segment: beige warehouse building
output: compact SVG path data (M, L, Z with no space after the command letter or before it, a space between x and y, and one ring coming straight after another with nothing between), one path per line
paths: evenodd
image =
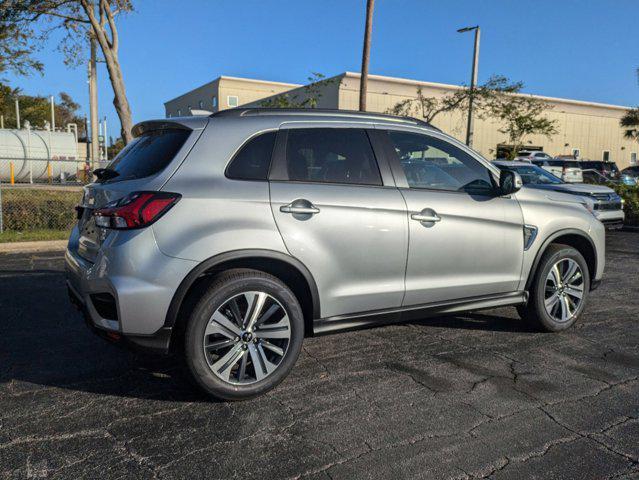
M639 153L639 143L624 138L619 121L629 107L566 99L536 96L548 103L547 117L557 121L558 134L549 139L544 136L531 136L525 139L527 147L542 150L552 155L575 155L579 158L596 160L609 159L616 162L620 168L636 164ZM308 87L300 85L223 76L165 103L166 117L189 115L193 109L217 111L238 106L259 106L265 100L282 94L299 101L306 98ZM368 111L384 112L403 100L416 98L418 87L426 97L437 97L463 87L406 79L369 75L367 102ZM358 73L346 72L314 85L315 89L319 94L318 108L357 110L358 106L360 77ZM474 148L488 158L495 158L499 152L508 147L506 136L499 132L500 125L491 119L476 119L474 130ZM461 112L441 113L432 123L447 133L461 140L465 139L466 127L466 117Z

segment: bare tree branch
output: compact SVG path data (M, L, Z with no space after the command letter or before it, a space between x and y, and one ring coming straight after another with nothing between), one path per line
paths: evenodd
M104 9L111 33L111 41L112 49L117 53L119 46L119 38L117 29L115 23L114 19L114 15L111 11L109 3L105 0L100 0L104 5Z

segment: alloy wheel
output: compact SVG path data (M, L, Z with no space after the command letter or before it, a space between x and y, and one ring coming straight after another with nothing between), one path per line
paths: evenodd
M249 291L234 296L223 302L208 321L203 340L204 352L208 365L216 376L228 383L239 385L251 384L262 380L273 373L285 357L291 337L291 327L289 317L284 307L272 296L265 292Z
M575 315L578 310L583 298L584 290L584 281L582 269L576 261L570 258L564 258L555 263L547 275L545 285L545 295L544 300L546 312L556 321L562 323L570 321Z

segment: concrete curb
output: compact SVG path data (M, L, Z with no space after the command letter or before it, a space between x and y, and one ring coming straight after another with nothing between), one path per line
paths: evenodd
M66 240L53 240L51 241L39 241L17 242L12 242L0 243L0 254L6 253L10 254L15 253L31 253L53 251L65 251L68 241Z

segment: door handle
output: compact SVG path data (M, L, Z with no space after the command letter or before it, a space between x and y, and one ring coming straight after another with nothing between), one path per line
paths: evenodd
M301 199L297 200L287 205L280 206L280 211L283 213L298 214L309 215L313 215L319 213L320 209L316 207L308 200Z
M428 214L423 212L411 214L411 219L421 222L437 222L441 221L441 217L438 216L435 212L431 210Z

